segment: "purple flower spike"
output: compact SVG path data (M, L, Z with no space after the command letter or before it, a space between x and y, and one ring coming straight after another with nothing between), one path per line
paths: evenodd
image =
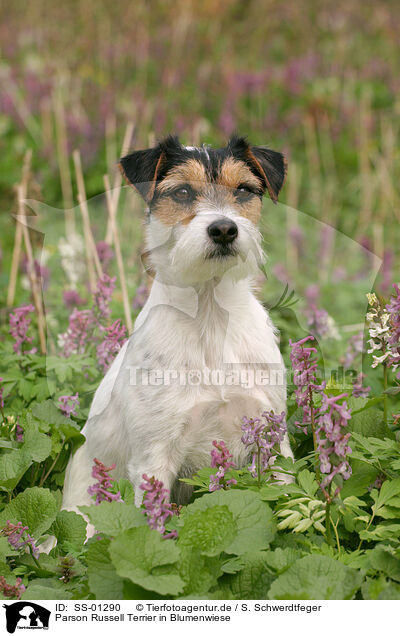
M314 347L304 347L303 345L310 340L314 340L313 336L308 336L294 343L290 339L289 342L291 348L290 357L293 370L293 379L296 389L294 393L297 405L303 409L303 419L301 423L296 420L295 425L307 433L307 425L311 424L314 416L314 409L312 392L320 392L327 386L324 381L320 386L317 382L315 373L317 368L317 362L311 355L317 351Z
M32 304L28 304L15 309L13 313L10 314L9 320L10 330L9 332L15 341L13 345L14 353L23 354L23 343L32 343L32 338L27 336L28 329L32 319L27 316L36 310ZM35 353L38 349L33 348L29 351L25 351L25 353Z
M104 273L103 276L97 280L97 288L94 297L94 302L95 310L98 316L98 320L101 322L109 319L111 312L109 305L115 287L116 277L111 277Z
M104 501L122 501L120 492L115 493L111 493L110 490L115 480L107 473L114 469L116 465L112 464L110 467L106 467L101 461L94 457L94 464L92 470L92 475L98 482L88 487L87 491L91 496L95 497L95 504L97 505Z
M286 416L284 411L279 415L267 411L262 414L263 420L256 418L251 418L243 417L242 430L243 434L241 439L246 447L256 447L252 457L252 462L248 469L253 477L260 479L263 472L270 467L272 458L274 454L273 449L282 442L287 430L286 423Z
M217 442L215 439L212 443L215 448L211 450L211 467L218 469L215 475L211 475L210 478L209 491L211 492L222 489L226 489L230 485L236 485L237 481L234 479L225 480L225 473L231 468L235 467L234 461L232 463L232 456L223 441Z
M11 523L8 519L7 523L0 532L0 534L6 536L10 545L16 550L20 550L28 546L30 546L33 555L37 558L39 555L39 551L32 536L28 532L28 526L23 526L20 521L15 524Z
M107 371L118 352L126 341L126 327L122 325L120 320L116 320L111 326L101 329L104 333L104 340L98 345L96 350L98 363L104 372Z
M317 447L317 451L319 458L321 473L325 475L321 483L321 488L326 498L329 498L328 488L335 476L340 475L343 480L347 480L352 473L348 458L352 451L348 444L350 433L345 433L345 428L348 422L351 418L351 412L346 402L342 401L348 394L329 397L322 393L322 404L318 412L316 433ZM340 491L341 487L339 486L335 489L334 497Z
M165 535L166 530L165 525L170 518L176 513L169 501L169 490L165 488L163 482L156 479L154 476L150 477L143 473L142 477L143 481L140 485L140 488L145 491L143 499L144 510L141 511L147 516L147 521L150 528L156 530L166 538L177 538L177 533L175 530Z

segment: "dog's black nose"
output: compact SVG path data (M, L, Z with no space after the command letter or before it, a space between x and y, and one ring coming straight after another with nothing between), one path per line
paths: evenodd
M214 222L208 226L208 234L214 243L221 245L226 245L233 242L238 235L238 228L235 222L229 219L221 219Z

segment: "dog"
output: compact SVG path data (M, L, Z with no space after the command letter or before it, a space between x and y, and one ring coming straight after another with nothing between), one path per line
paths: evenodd
M79 512L78 506L94 503L87 489L94 481L91 474L94 457L107 464L117 464L112 474L116 479L128 478L133 485L136 505L141 506L143 493L140 487L143 474L157 477L170 492L172 501L182 505L190 500L191 488L178 480L209 464L213 440L224 440L238 468L246 466L251 454L241 441L242 416L256 417L266 410L281 414L286 404L285 368L279 348L278 335L266 310L254 295L254 281L264 260L259 229L263 195L268 192L275 203L286 177L286 163L282 154L263 146L253 146L244 137L232 137L224 148L182 146L177 137L169 136L152 148L133 152L119 161L126 180L139 192L148 206L145 226L146 252L154 277L148 300L138 317L132 334L119 353L96 391L87 422L82 431L87 440L70 459L66 472L62 508ZM293 457L287 434L281 445L281 454ZM247 382L240 379L257 376L259 371L264 382ZM274 375L281 379L277 382L271 381Z

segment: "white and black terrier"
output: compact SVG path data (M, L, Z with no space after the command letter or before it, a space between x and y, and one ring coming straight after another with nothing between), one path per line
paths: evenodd
M77 510L77 506L93 503L87 490L94 480L91 474L94 457L107 464L117 464L112 476L129 478L134 487L136 504L141 505L143 491L139 488L143 474L156 477L170 490L172 501L186 503L191 493L178 479L209 465L213 440L224 440L237 466L245 466L250 454L241 441L242 416L256 417L266 410L281 414L286 404L285 372L277 335L267 311L254 295L254 282L264 258L258 226L264 192L276 201L285 178L286 164L282 154L263 146L251 146L245 138L235 137L222 149L182 146L176 137L169 136L154 148L136 151L120 160L120 165L125 176L146 201L148 207L145 228L147 253L154 277L148 301L139 315L133 332L97 389L83 433L87 439L70 460L65 479L63 508ZM287 435L280 448L283 455L292 456Z

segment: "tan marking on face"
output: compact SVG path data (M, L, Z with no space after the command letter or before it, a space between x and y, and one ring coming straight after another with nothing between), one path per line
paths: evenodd
M187 206L175 202L171 197L160 199L152 208L152 212L157 218L159 220L166 225L172 226L182 222L186 226L194 217L191 204Z
M245 184L258 189L261 187L261 182L259 178L253 174L248 166L242 161L229 157L222 163L219 176L218 175L217 183L232 188L237 188L240 184Z
M184 184L191 184L194 189L198 189L207 183L207 177L205 169L202 163L194 159L190 159L185 162L171 169L161 183L157 186L157 191L161 193L167 192L174 188Z
M243 217L246 218L256 225L258 224L261 216L262 205L262 201L257 197L252 197L250 200L241 204L237 203L238 207L238 210Z

